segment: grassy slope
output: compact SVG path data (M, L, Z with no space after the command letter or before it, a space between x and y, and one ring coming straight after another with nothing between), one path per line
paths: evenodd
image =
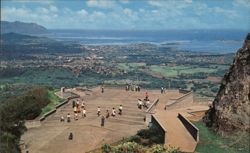
M227 137L223 137L215 133L212 130L208 129L201 121L199 122L195 122L194 124L199 128L200 132L200 141L196 149L196 152L203 153L245 153L249 152L249 143L250 139L249 137L249 133L237 133Z
M58 104L64 101L62 100L64 99L59 98L57 95L55 95L56 90L48 90L48 97L50 101L50 103L46 106L43 108L42 107L42 111L41 115L42 115L50 111Z

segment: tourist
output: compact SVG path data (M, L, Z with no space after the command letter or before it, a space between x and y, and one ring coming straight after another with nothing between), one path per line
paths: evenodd
M77 107L75 105L74 109L74 113L77 113Z
M129 86L127 85L126 87L126 91L129 91Z
M149 99L146 103L146 104L147 109L150 105L150 103Z
M75 115L74 119L77 120L78 120L78 114L76 112Z
M100 106L98 106L97 110L97 114L99 117L101 113L101 109Z
M65 117L61 116L60 121L63 122L64 122L64 118Z
M67 115L67 122L70 122L71 121L70 118L71 117L69 112Z
M123 108L121 104L119 107L119 113L117 114L122 115L122 110Z
M74 100L72 102L72 108L74 108L76 104Z
M164 90L163 86L162 88L161 86L161 94L163 94Z
M112 111L112 116L115 117L116 113L115 108L113 108Z
M71 131L68 138L69 140L73 140L73 133Z
M78 98L76 103L77 109L79 106L79 101Z
M143 103L141 99L138 99L138 104L137 104L139 109L143 109L142 108Z
M101 89L101 92L104 93L104 87L102 85Z
M81 104L81 105L82 110L85 106L84 100Z
M103 127L104 126L105 118L103 115L101 118L101 126Z
M82 113L82 117L86 117L86 112L85 108L83 108Z
M148 92L146 92L145 95L145 99L146 101L150 99L148 99L149 95L148 97Z
M107 110L106 113L106 118L109 118L110 114L109 115L109 110Z

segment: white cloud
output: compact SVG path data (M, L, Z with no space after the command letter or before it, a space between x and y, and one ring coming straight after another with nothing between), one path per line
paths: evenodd
M87 16L88 14L89 13L85 10L84 9L77 11L77 14L81 16Z
M248 0L234 0L233 3L233 5L246 7L249 8L250 8L250 1Z
M116 6L116 2L111 0L89 0L86 2L88 7L92 7L103 8L111 8Z
M56 6L50 5L49 7L50 11L54 12L58 12L58 8Z

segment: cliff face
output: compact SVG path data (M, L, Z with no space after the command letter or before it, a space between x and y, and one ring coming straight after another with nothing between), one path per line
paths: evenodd
M212 127L216 130L220 132L229 132L237 130L243 130L250 131L250 72L250 32L248 34L242 48L240 48L237 52L233 63L230 67L229 71L225 74L223 79L221 85L213 104L207 112L203 120L207 125Z

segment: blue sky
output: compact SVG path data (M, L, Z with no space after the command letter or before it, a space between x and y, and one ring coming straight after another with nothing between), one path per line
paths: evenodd
M159 30L174 29L239 29L250 30L250 0L115 0L54 0L1 0L1 20L10 21L34 22L44 26L50 29L133 29L155 29Z

